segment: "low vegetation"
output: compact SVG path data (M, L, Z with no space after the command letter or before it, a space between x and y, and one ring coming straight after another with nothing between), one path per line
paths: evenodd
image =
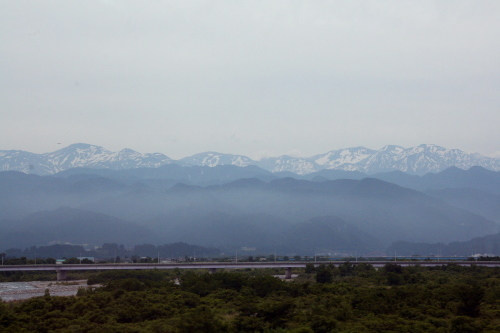
M89 277L89 284L99 284L103 287L82 287L76 297L54 297L49 295L13 303L0 303L0 331L5 332L199 332L302 332L486 332L500 332L500 269L479 266L465 267L454 265L434 267L403 267L391 263L378 270L367 264L353 265L346 263L341 265L307 266L293 282L281 280L256 270L244 270L236 272L221 271L214 274L197 271L107 271Z

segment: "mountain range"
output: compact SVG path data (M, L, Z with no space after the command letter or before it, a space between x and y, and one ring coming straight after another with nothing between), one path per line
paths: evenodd
M421 190L415 190L375 178L346 179L350 174L356 178L362 173L332 170L343 179L330 180L318 175L311 180L278 176L255 166L239 167L233 165L184 167L172 164L156 168L144 168L121 170L75 168L50 176L41 176L12 171L0 172L0 248L45 245L50 242L68 242L100 245L102 241L133 245L142 242L156 243L183 242L233 251L243 248L255 248L259 251L310 254L318 251L339 253L382 250L394 241L419 242L446 242L461 241L498 232L500 219L498 187L500 173L477 167L466 170L451 168L433 175L433 179L427 182L427 176L409 176L413 183L404 177L395 177ZM186 183L174 177L192 180ZM246 172L246 178L241 176L240 171ZM374 177L388 175L382 172Z
M52 153L36 154L20 151L0 151L0 249L50 244L54 242L98 245L102 242L114 242L123 244L185 242L232 252L241 250L248 251L312 254L319 252L330 253L345 253L383 251L392 243L413 244L463 242L475 237L474 245L491 242L489 235L498 233L500 220L500 160L431 145L408 148L389 146L377 151L361 147L338 150L306 158L283 156L255 161L245 156L207 152L176 160L161 154L143 154L127 149L114 153L101 147L85 144L75 144ZM484 249L500 248L485 245Z
M0 150L0 170L8 170L40 175L50 175L72 168L81 167L86 168L120 170L138 168L157 168L164 165L173 164L184 166L206 166L213 167L223 165L232 165L241 167L252 166L257 166L272 173L291 173L301 175L305 175L325 170L356 171L371 175L377 173L393 171L401 171L409 174L422 175L430 172L434 173L442 171L453 166L462 169L478 166L495 171L500 170L500 159L483 156L479 154L470 154L458 149L448 149L434 145L426 144L408 148L393 145L389 145L377 150L360 147L341 149L309 157L300 157L284 156L264 158L258 161L253 160L246 156L208 152L198 154L178 160L174 160L160 153L144 154L128 149L124 149L118 152L113 152L94 145L78 143L50 153L38 154L17 150Z

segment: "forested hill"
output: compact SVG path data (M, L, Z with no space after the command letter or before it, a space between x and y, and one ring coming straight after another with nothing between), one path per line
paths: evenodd
M0 172L0 243L3 248L46 245L50 242L99 245L105 242L113 242L130 246L142 243L160 244L182 242L234 252L244 247L267 253L277 251L289 253L312 254L319 252L348 254L383 251L395 241L432 243L464 241L498 232L500 197L487 189L498 183L498 173L479 168L468 170L448 170L434 176L435 184L442 186L463 186L470 184L470 188L440 188L428 189L424 192L374 178L329 180L325 178L309 180L289 177L279 178L258 168L227 165L216 167L174 167L182 171L180 175L192 179L186 183L173 179L153 177L167 177L156 169L112 171L108 170L95 171L74 169L55 176L28 175L20 172ZM257 177L240 179L242 170ZM410 179L422 180L427 177L410 176Z

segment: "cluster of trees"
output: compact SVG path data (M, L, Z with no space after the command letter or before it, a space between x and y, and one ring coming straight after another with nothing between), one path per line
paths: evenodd
M49 295L16 303L0 303L0 331L5 332L157 332L292 332L297 333L320 332L500 332L500 302L500 269L484 267L464 267L453 265L432 268L406 267L390 264L376 271L370 264L352 265L347 263L339 266L323 265L316 267L309 265L296 281L288 282L263 274L263 270L250 270L234 273L224 271L212 274L195 271L107 271L91 277L88 284L101 284L102 287L81 288L76 297L53 297Z
M29 259L40 258L63 258L78 257L83 254L88 254L89 252L85 250L83 246L79 245L59 244L53 244L55 245L43 246L31 246L23 250L18 248L11 248L6 250L4 254L8 257L13 258L25 257Z
M24 257L28 259L43 258L57 258L88 257L93 257L102 259L115 260L117 256L122 259L135 257L136 258L146 257L157 258L159 254L161 258L174 258L183 257L187 255L191 257L195 254L199 256L217 256L221 253L219 249L205 247L178 242L156 246L151 244L136 245L130 249L125 248L123 244L110 243L106 243L94 250L86 250L82 245L57 244L46 246L32 246L24 249L12 248L5 250L2 255L3 259L8 258L12 259Z
M40 258L28 259L24 256L19 258L15 258L5 259L2 261L4 265L33 265L56 264L56 258ZM74 257L65 259L62 263L65 264L91 264L95 262L91 260L86 258L81 259Z

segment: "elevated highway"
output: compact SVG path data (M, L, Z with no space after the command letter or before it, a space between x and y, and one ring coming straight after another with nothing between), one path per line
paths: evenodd
M453 264L464 266L470 266L474 265L492 267L500 267L500 261L357 261L323 261L319 262L303 261L299 262L289 261L283 261L279 262L244 262L238 263L232 262L228 263L224 262L215 262L209 263L205 262L153 264L124 263L110 264L63 264L41 265L4 265L0 266L0 271L7 271L11 272L20 271L57 271L57 281L65 280L68 271L83 271L94 270L98 271L111 270L133 270L156 269L208 269L212 274L218 269L275 268L284 268L286 273L286 278L291 279L291 270L294 268L304 268L308 264L312 264L316 266L323 264L332 264L336 266L346 263L356 265L364 263L369 264L377 268L382 267L389 263L404 266L439 266Z

